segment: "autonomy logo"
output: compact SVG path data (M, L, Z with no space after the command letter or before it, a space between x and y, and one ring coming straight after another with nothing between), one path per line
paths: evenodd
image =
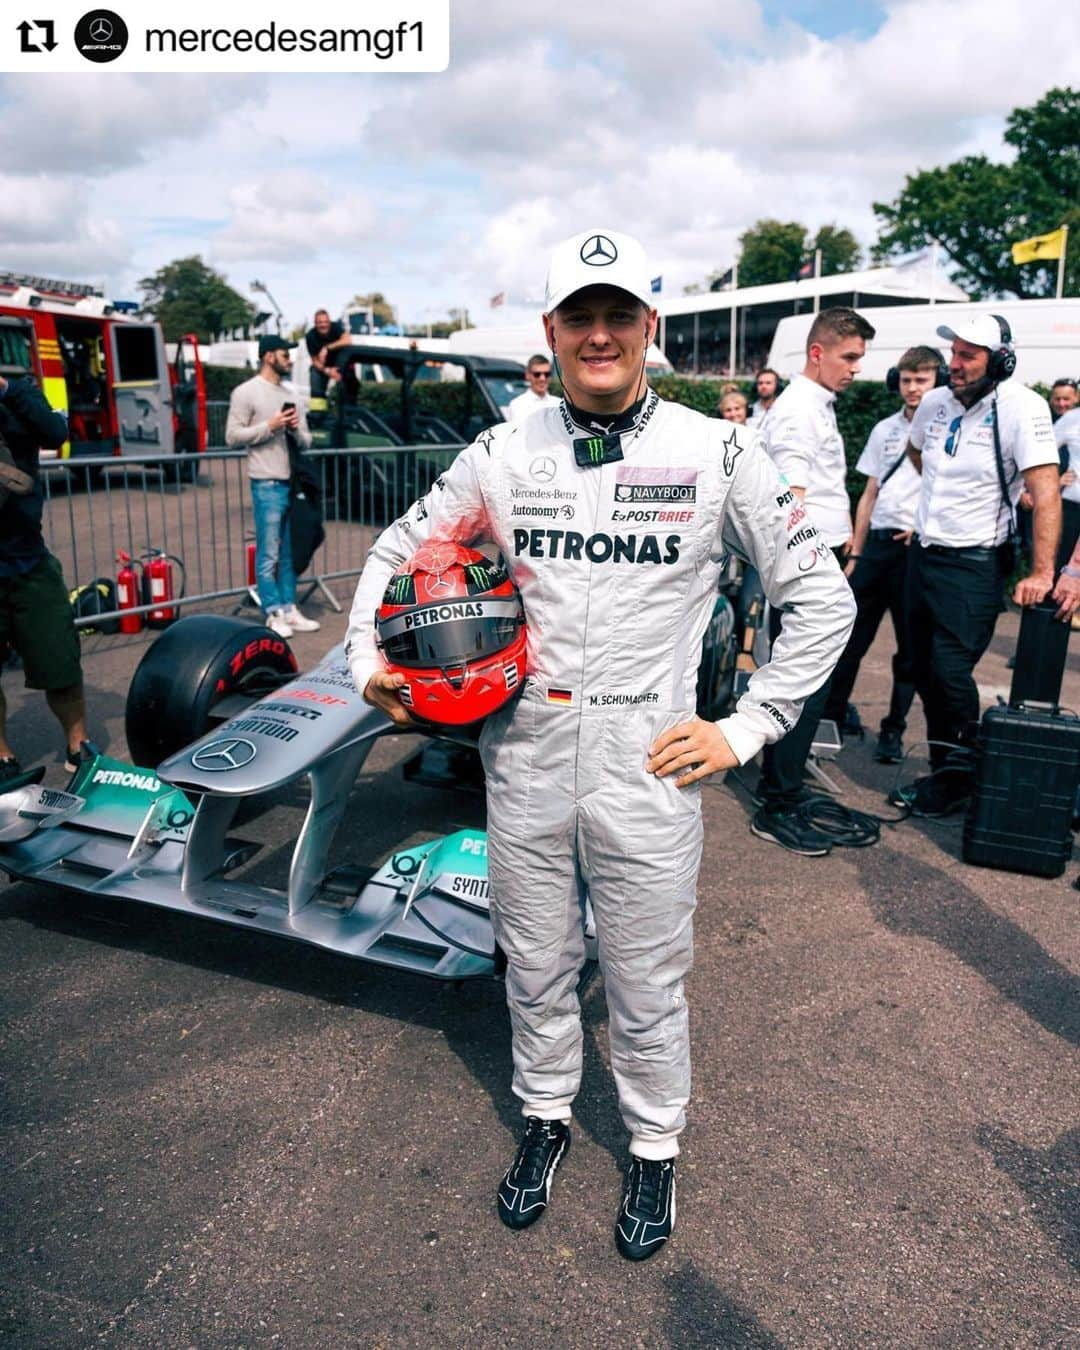
M87 12L77 23L74 36L76 48L85 59L97 63L111 62L122 54L128 43L128 29L123 19L113 11L104 8Z
M616 246L608 237L597 234L589 238L581 247L579 256L584 263L593 266L604 266L612 264L617 260L618 254Z

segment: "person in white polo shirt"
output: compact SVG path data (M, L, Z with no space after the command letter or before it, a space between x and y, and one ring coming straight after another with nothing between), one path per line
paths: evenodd
M789 528L794 531L790 548L813 536L828 547L843 567L851 543L852 525L846 482L847 469L843 439L838 429L834 404L837 393L851 385L875 329L851 308L837 307L820 311L808 332L805 370L783 390L759 427L769 454L785 480L790 498ZM823 856L830 851L831 841L811 824L801 810L805 764L828 694L828 678L806 702L796 725L780 742L765 747L758 794L763 804L750 823L754 834L805 856ZM783 612L774 608L769 616L772 641L782 641Z
M888 712L882 720L874 757L881 763L899 763L903 757L902 739L915 690L908 647L905 601L907 559L922 479L906 454L910 424L923 397L929 390L948 383L948 370L940 351L919 345L907 350L887 375L886 386L902 398L902 408L875 424L855 468L868 478L856 510L852 548L845 566L859 611L853 633L833 675L824 715L841 725L863 659L872 644L886 611L891 615L897 646L892 662L893 684Z
M1017 583L1013 599L1021 606L1040 603L1052 588L1061 517L1057 451L1047 403L1031 389L1008 381L1017 363L1008 324L1001 317L985 313L938 327L937 334L952 343L949 365L950 387L929 392L923 399L910 428L909 453L922 478L909 571L908 614L916 685L926 712L933 773L893 796L920 815L937 816L959 808L970 795L974 780L970 754L954 752L971 746L981 710L973 670L990 642L1003 603L1003 587L1013 564L1016 507L1022 490L1029 492L1033 508L1033 556L1030 573Z
M552 364L549 357L538 354L531 357L526 368L526 375L529 385L527 390L513 399L509 404L507 419L511 424L520 424L535 412L543 408L556 406L559 400L549 392L552 373Z

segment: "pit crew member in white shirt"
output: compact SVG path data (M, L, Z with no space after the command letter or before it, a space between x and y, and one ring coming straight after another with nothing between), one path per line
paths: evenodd
M431 537L497 546L522 597L527 620L527 675L521 696L487 720L480 741L486 776L492 922L507 961L506 984L513 1038L514 1079L527 1125L516 1156L498 1189L497 1212L510 1228L525 1227L544 1213L555 1169L569 1145L571 1108L582 1078L582 1035L576 987L584 956L581 908L586 890L595 915L608 1009L611 1061L632 1152L616 1221L616 1245L624 1257L638 1261L663 1247L674 1222L674 1166L690 1090L688 1016L682 981L691 963L693 914L702 838L700 784L713 773L746 761L789 729L846 642L855 611L849 589L824 541L790 522L793 500L753 432L661 400L645 383L645 354L658 325L645 251L629 235L595 228L556 247L547 278L544 326L566 397L517 425L499 424L462 452L429 494L376 541L357 588L347 639L352 675L367 700L407 727L411 717L396 695L403 678L384 670L374 643L373 616L392 572ZM771 603L785 611L785 629L772 660L755 673L734 714L715 724L694 715L696 675L721 570L731 551L757 567Z
M998 315L981 314L938 327L937 335L951 342L950 387L931 391L923 399L910 427L909 454L922 477L909 570L908 610L915 681L926 712L933 773L895 796L923 816L943 815L959 808L970 795L974 780L970 754L961 752L972 745L981 711L973 671L990 642L1004 602L1004 586L1012 566L1017 503L1022 490L1029 492L1033 508L1033 556L1030 573L1017 583L1013 598L1020 606L1040 603L1054 586L1054 564L1061 526L1058 457L1048 406L1036 392L1010 380L1016 360L1008 323Z
M526 375L530 388L516 397L510 402L507 412L507 420L515 424L520 423L540 409L557 405L558 399L549 392L552 373L552 365L549 357L537 354L532 356L527 364Z
M782 391L760 427L770 456L785 479L792 497L788 522L796 547L801 538L818 537L842 564L851 545L852 525L846 482L847 469L843 439L838 429L834 404L837 393L848 387L858 372L865 348L875 331L863 317L850 308L838 307L820 311L807 334L807 357L803 371ZM766 746L758 793L763 803L750 824L754 834L805 856L823 856L831 850L831 841L802 813L803 779L807 757L828 696L829 672L822 671L822 682L805 704L796 728L777 744ZM770 635L775 643L782 630L783 613L774 606L770 618Z
M859 609L853 633L833 675L824 715L841 725L864 656L871 646L886 611L891 617L897 646L892 662L893 679L889 709L882 721L874 756L881 763L899 763L903 757L902 739L915 690L909 655L905 600L907 563L921 481L906 452L910 423L925 393L948 382L948 370L940 351L920 345L905 352L886 377L887 388L901 395L903 407L874 426L855 468L868 478L856 509L853 543L845 568Z

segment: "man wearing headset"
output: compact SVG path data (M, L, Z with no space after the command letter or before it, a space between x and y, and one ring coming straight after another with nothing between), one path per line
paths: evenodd
M346 643L357 689L401 726L411 722L397 692L405 677L385 671L374 644L373 615L393 571L431 538L498 547L528 616L527 672L522 695L487 719L480 742L486 777L492 923L507 960L506 985L513 1037L514 1080L527 1125L516 1156L497 1191L497 1212L507 1227L524 1228L544 1213L556 1168L569 1146L571 1107L582 1078L582 1033L576 988L584 956L581 905L586 888L595 916L608 1010L611 1059L632 1154L616 1219L616 1247L626 1259L641 1260L661 1249L674 1223L674 1167L690 1089L688 1017L682 979L690 967L692 923L702 839L700 788L709 775L747 760L795 724L802 704L834 664L853 622L854 604L832 554L808 522L791 520L793 501L755 434L660 399L645 382L645 355L656 329L650 270L641 244L620 232L595 230L566 239L551 256L543 324L566 397L517 425L499 424L464 450L427 495L377 540L358 585ZM771 661L756 672L732 716L709 722L694 715L697 668L722 565L732 551L758 568L769 601L785 611L784 636Z
M897 643L892 665L893 681L889 709L881 724L874 757L881 763L899 763L903 757L902 738L915 690L909 653L905 601L907 562L921 480L905 452L911 423L924 394L948 383L948 371L941 353L931 347L919 346L908 349L886 376L887 388L902 398L902 408L874 425L855 469L868 477L856 509L852 547L844 567L856 599L858 613L854 630L833 675L824 715L841 726L862 660L872 644L885 613L890 613Z
M1022 489L1027 491L1033 504L1033 554L1030 573L1017 582L1013 598L1020 606L1039 604L1054 586L1054 564L1061 524L1057 449L1046 402L1032 390L1009 379L1017 364L1008 323L998 316L983 313L937 328L938 335L951 342L949 386L926 393L912 422L907 452L922 478L909 571L908 611L915 682L926 712L932 772L896 797L918 815L939 816L961 808L972 792L973 770L969 753L981 710L973 670L990 643L1003 602L1003 588L1013 566L1016 509Z

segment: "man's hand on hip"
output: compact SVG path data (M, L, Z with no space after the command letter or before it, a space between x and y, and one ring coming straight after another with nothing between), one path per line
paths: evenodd
M689 720L663 732L650 748L646 769L658 777L665 777L678 772L675 785L680 788L702 780L717 772L738 766L739 762L716 723L694 716Z
M396 725L403 727L410 727L417 724L401 701L397 691L406 683L405 677L398 673L379 671L370 677L363 692L363 697L366 702L387 714Z
M1053 587L1054 579L1052 574L1033 573L1018 582L1013 594L1013 599L1016 604L1023 607L1039 604L1047 595Z

